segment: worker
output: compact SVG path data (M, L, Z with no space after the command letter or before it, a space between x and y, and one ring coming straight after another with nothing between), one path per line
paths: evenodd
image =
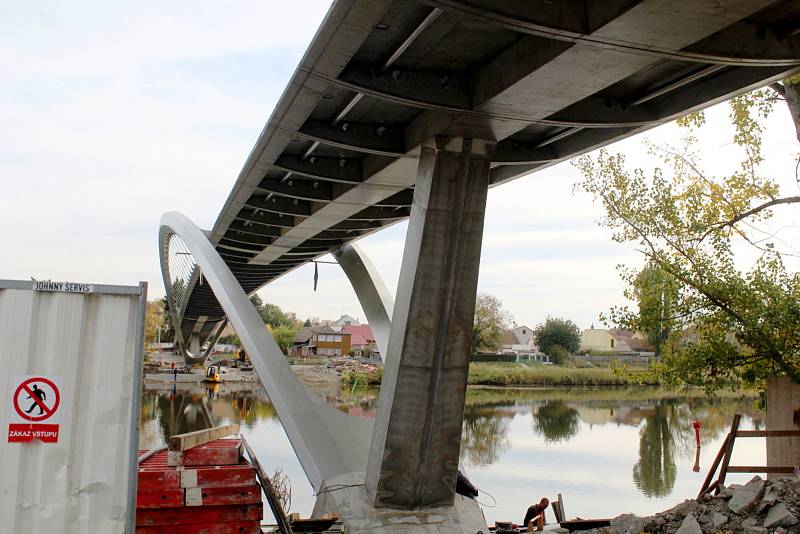
M523 524L528 530L528 532L533 532L533 527L532 520L538 516L540 518L537 522L537 526L543 527L544 523L546 523L545 518L545 511L549 505L549 500L545 497L543 497L538 504L531 505L526 512Z
M177 381L177 368L175 362L172 362L172 367L173 381Z

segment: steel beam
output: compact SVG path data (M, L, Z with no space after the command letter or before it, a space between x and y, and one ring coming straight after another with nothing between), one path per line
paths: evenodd
M308 119L300 129L293 133L299 136L328 145L359 152L395 157L406 157L406 148L404 142L404 128L400 125L371 124L346 121L333 125L326 121Z
M492 144L484 141L458 138L439 138L423 147L419 162L414 201L404 251L397 297L394 307L378 410L366 474L366 489L378 507L414 508L452 505L455 493L477 283Z
M272 166L273 168L314 179L350 184L356 184L363 181L363 176L360 160L354 159L314 156L304 159L298 156L291 156L283 155L278 158Z
M360 247L355 244L348 244L331 252L348 278L354 290L374 336L379 351L385 362L387 353L389 336L394 305L394 299L386 286L377 270Z
M273 194L277 194L285 197L311 201L330 201L334 199L333 186L331 182L320 180L311 180L299 178L292 178L285 180L277 178L266 177L259 183L258 188Z
M612 33L598 35L595 31L603 25L593 23L594 29L584 32L571 28L554 26L556 22L549 9L527 2L507 2L501 5L491 0L419 0L425 4L486 23L529 35L570 43L579 43L605 49L680 61L738 66L783 66L797 64L799 55L796 41L784 38L764 27L742 22L736 22L712 36L684 48L674 49L662 46L649 46L626 39ZM710 3L705 7L703 16L712 17L734 13L734 7L741 10L741 17L747 16L767 4L754 2L743 2L736 6L728 4L714 5ZM606 22L621 14L620 3L584 2L587 8L595 7L594 19L600 17ZM582 13L573 12L570 18L563 17L559 22L564 23L583 19ZM573 9L574 3L556 2L567 9ZM668 9L651 2L653 9ZM542 16L549 18L546 22L541 20ZM632 2L626 2L632 9Z
M187 218L176 212L170 212L161 217L160 242L165 243L171 234L178 234L189 248L194 258L201 267L210 287L236 330L256 369L302 466L315 491L319 491L325 480L338 476L364 470L366 453L371 427L370 421L344 414L309 391L296 376L237 280L202 231Z

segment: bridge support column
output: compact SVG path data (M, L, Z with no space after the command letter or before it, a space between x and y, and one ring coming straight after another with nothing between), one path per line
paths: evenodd
M411 508L452 505L454 501L473 322L490 163L491 142L464 138L437 138L422 148L387 351L378 412L373 433L366 476L366 492L378 508Z
M197 355L200 354L201 350L200 336L194 334L190 336L188 351L193 354Z

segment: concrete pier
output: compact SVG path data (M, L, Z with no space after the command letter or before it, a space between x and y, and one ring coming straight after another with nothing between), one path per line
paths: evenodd
M455 491L475 302L489 173L491 143L465 138L440 137L422 147L387 352L378 415L375 423L367 468L366 489L376 506L406 508L452 505Z

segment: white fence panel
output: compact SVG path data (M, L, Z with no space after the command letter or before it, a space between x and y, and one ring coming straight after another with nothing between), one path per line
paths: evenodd
M32 282L0 281L0 429L0 533L56 532L61 533L124 533L133 516L139 408L141 392L142 342L146 286L91 286L93 292L81 293L32 291ZM14 408L14 391L23 375L60 377L59 434L58 443L9 443L8 428L20 415ZM23 395L18 397L20 403L33 401Z

